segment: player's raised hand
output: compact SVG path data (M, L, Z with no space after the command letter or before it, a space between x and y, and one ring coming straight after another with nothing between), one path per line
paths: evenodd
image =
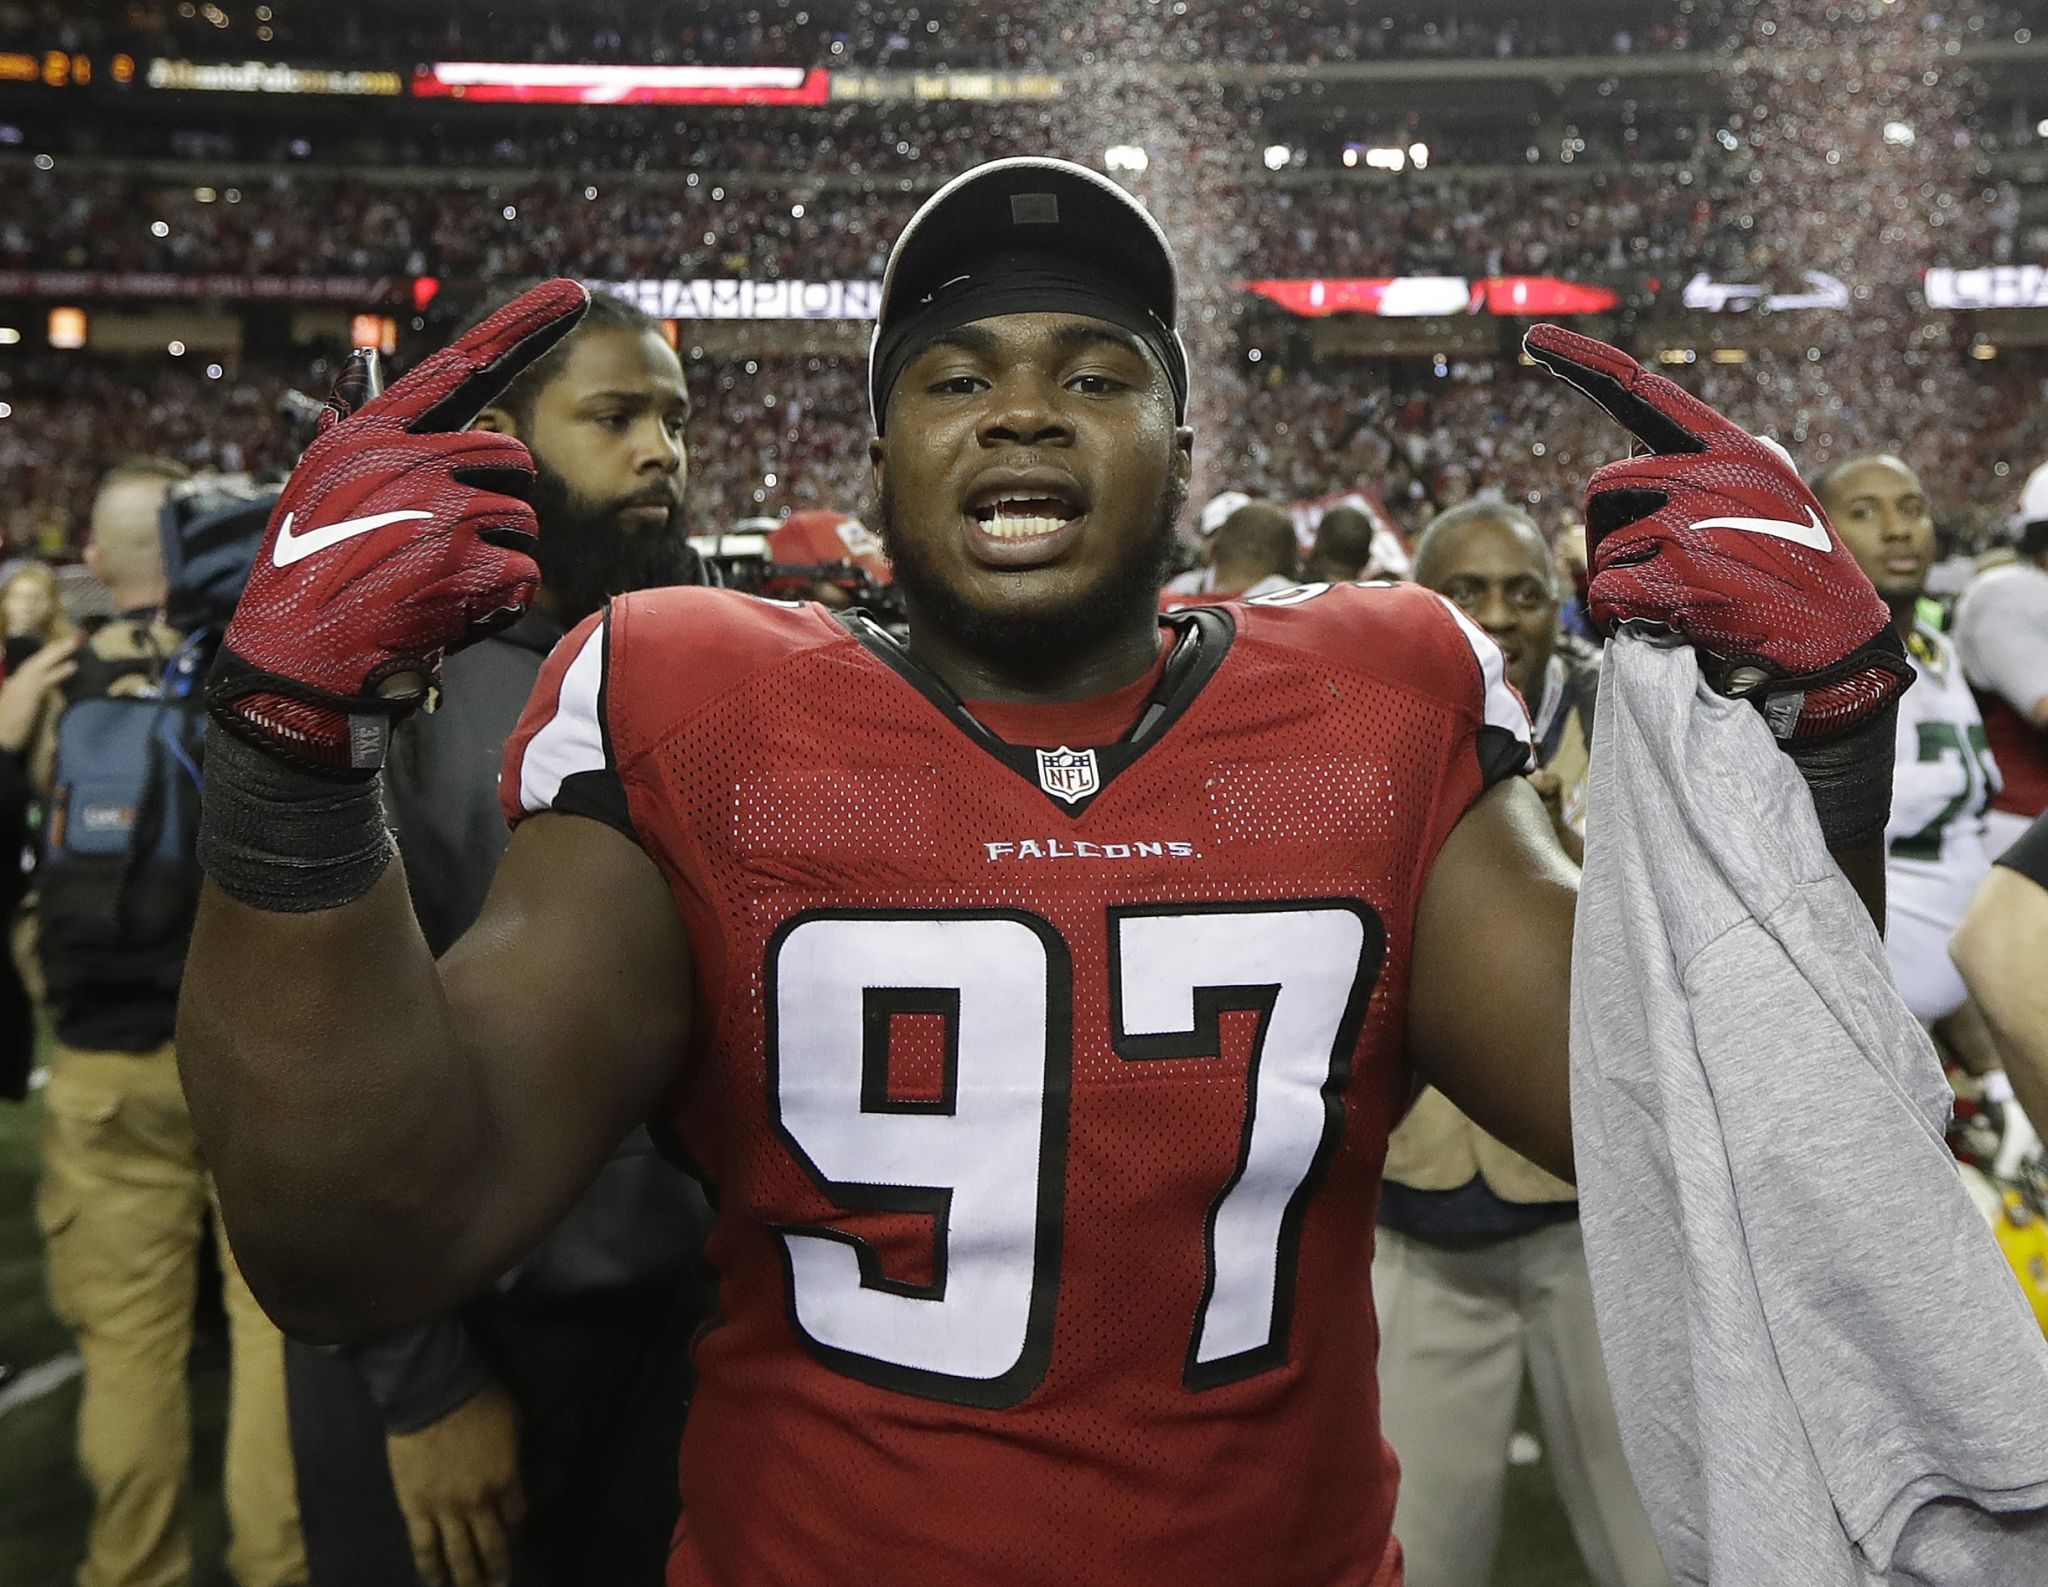
M364 775L381 765L391 725L425 699L446 653L517 616L538 586L536 518L524 498L534 476L531 456L510 436L465 429L485 406L574 329L589 300L575 281L555 279L526 293L379 395L369 372L351 361L279 503L208 685L208 704L219 723L254 745L295 764L339 775Z
M1884 604L1781 449L1746 433L1704 402L1612 346L1551 325L1539 325L1525 339L1530 356L1595 400L1649 451L1598 470L1587 491L1588 613L1604 634L1633 623L1682 635L1699 653L1708 682L1724 693L1753 696L1780 740L1826 738L1861 725L1896 698L1913 676Z

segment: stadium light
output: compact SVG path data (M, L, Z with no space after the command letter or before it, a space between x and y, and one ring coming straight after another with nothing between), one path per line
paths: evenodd
M88 337L88 318L84 309L74 306L59 306L49 310L47 325L47 340L52 348L60 350L75 350L85 347Z
M1293 156L1293 151L1288 146L1276 144L1266 147L1264 151L1264 163L1269 170L1278 171L1289 164Z
M1343 154L1343 162L1345 166L1355 168L1359 162L1359 150L1354 146L1346 148ZM2044 123L2044 127L2048 127L2048 123ZM2048 132L2044 132L2044 136L2048 136Z
M1365 160L1369 168L1398 172L1405 169L1407 162L1406 150L1398 147L1384 148L1371 148L1366 151Z
M1668 366L1683 366L1695 364L1698 358L1697 350L1690 348L1665 348L1660 351L1658 357L1660 364Z
M1407 151L1408 161L1418 170L1427 169L1430 159L1430 149L1426 143L1418 141L1410 145Z
M2044 118L2037 126L2036 131L2039 136L2048 140L2048 118Z
M397 326L394 318L372 313L359 313L351 317L350 334L351 345L355 347L375 347L388 356L396 351Z
M1896 147L1912 147L1916 141L1915 129L1909 124L1897 121L1886 123L1883 129L1883 136L1886 144Z
M1148 168L1149 160L1146 150L1142 146L1130 145L1121 145L1108 148L1104 156L1105 169L1133 174L1141 174Z
M11 326L0 326L0 345L18 345L22 339L22 334L18 328Z
M1994 361L1999 355L1999 349L1995 343L1987 340L1979 340L1972 345L1970 352L1973 359L1985 362Z

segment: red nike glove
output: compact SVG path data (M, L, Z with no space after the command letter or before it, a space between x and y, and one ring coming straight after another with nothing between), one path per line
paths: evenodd
M572 330L589 302L582 285L557 279L529 291L452 345L433 354L381 396L367 389L361 369L346 370L318 430L282 495L208 683L211 713L228 731L289 762L336 775L365 774L382 764L392 724L419 705L438 681L442 656L517 616L538 586L536 519L523 497L534 476L526 447L508 436L464 429L485 406Z
M1605 634L1632 623L1682 635L1700 654L1703 674L1721 693L1754 698L1779 740L1811 741L1854 729L1892 702L1911 681L1912 672L1886 606L1829 524L1819 504L1782 453L1737 427L1702 401L1610 345L1549 325L1538 325L1525 338L1528 354L1588 395L1648 447L1650 454L1600 468L1589 486L1586 523L1590 569L1588 615Z

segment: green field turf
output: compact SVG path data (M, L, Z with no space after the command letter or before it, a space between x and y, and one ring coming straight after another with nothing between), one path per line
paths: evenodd
M68 1587L82 1544L90 1500L72 1457L72 1421L78 1400L76 1379L48 1395L0 1416L0 1587ZM0 1102L0 1360L25 1368L69 1350L67 1335L48 1310L41 1279L39 1247L31 1213L39 1105L33 1100L20 1106ZM1544 1467L1540 1464L1511 1469L1504 1540L1493 1587L1587 1587L1587 1581ZM192 1587L231 1587L219 1561L225 1530L218 1486L225 1371L215 1364L194 1372L194 1483L190 1509L197 1564ZM1528 1404L1524 1404L1524 1424L1534 1427Z

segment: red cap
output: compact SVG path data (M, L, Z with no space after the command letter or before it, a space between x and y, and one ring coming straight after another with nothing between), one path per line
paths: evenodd
M809 580L832 581L841 570L864 575L878 586L892 583L892 573L879 539L854 517L830 510L814 509L794 513L766 536L770 580L800 575Z

